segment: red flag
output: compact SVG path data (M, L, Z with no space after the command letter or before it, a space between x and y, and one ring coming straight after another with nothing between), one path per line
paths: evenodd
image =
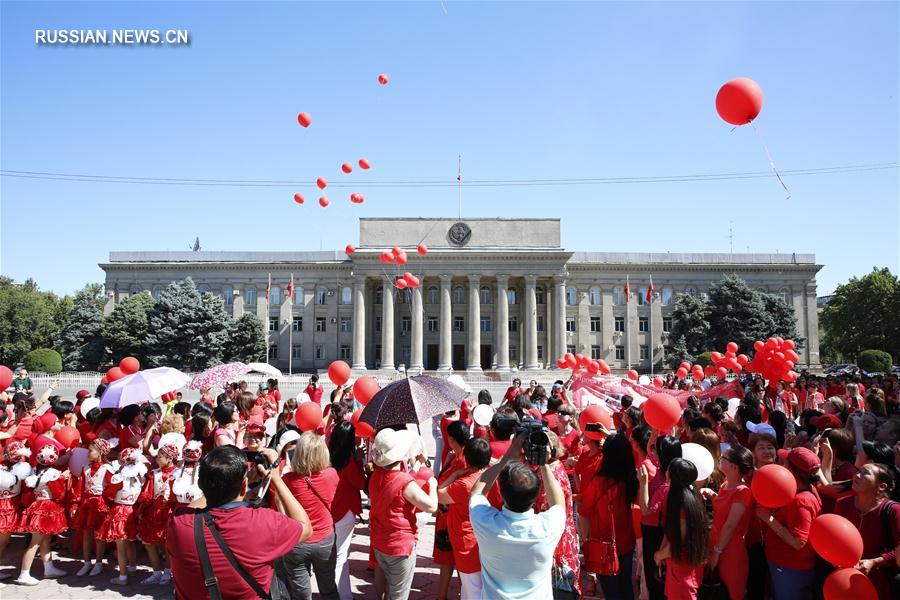
M624 291L626 302L630 301L630 292L629 281L628 276L626 276L626 280L624 288Z
M649 286L647 291L646 298L647 303L651 303L654 289L652 279L652 274L650 277Z
M293 274L291 274L291 278L289 283L287 287L287 294L289 299L293 302L294 284L293 278Z

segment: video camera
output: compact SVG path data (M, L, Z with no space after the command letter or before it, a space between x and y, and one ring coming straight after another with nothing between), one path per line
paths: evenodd
M549 456L549 447L550 442L547 432L548 430L543 421L539 421L529 416L524 416L516 429L516 434L527 434L523 446L523 454L527 463L536 466L542 466L546 464ZM555 454L555 450L550 451Z

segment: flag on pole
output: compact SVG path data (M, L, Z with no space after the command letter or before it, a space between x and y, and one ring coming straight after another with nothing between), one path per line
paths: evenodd
M266 290L266 299L268 303L270 301L271 283L271 275L269 272L268 278L268 282Z
M626 275L626 280L624 288L624 292L626 301L626 303L630 301L630 296L629 277L630 276Z
M293 274L291 274L291 278L289 283L287 287L287 293L288 297L293 304L294 283L293 276Z
M649 286L647 290L646 298L646 302L651 304L652 300L653 294L654 289L652 279L652 274L650 277Z

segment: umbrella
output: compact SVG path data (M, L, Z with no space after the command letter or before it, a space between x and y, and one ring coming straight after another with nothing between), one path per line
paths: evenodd
M282 372L276 368L266 363L254 362L247 365L249 371L254 371L268 375L272 377L279 378L283 377Z
M374 395L363 411L359 418L377 430L387 426L414 423L418 424L442 413L459 409L467 393L456 385L444 379L428 376L415 376L389 384Z
M232 362L210 368L196 375L190 384L189 389L206 389L216 387L222 387L227 384L237 380L238 378L251 370L249 366L241 362Z
M101 397L100 408L120 408L132 404L142 404L173 390L177 390L187 385L190 381L190 377L177 369L166 367L160 367L141 371L122 378L109 385Z

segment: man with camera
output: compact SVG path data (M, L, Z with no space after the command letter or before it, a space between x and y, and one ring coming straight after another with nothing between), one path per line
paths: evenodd
M231 444L213 450L201 460L198 483L205 497L172 516L167 529L166 545L176 586L176 598L193 600L201 598L232 599L269 598L273 572L273 561L290 551L296 544L306 541L313 533L307 513L283 482L278 467L278 455L271 448L260 451L267 461L267 466L254 465L262 475L270 478L270 486L281 502L284 514L265 508L255 508L243 499L248 487L248 465L246 453Z
M539 422L521 424L507 451L498 463L487 469L473 487L470 502L470 519L478 542L483 582L483 597L495 599L518 598L552 598L551 570L554 552L565 527L566 516L564 494L546 462L549 451L549 440ZM504 507L498 511L489 504L486 495L498 480ZM534 514L533 507L541 486L542 481L550 509L539 514ZM525 457L531 464L520 462L524 447ZM542 475L539 479L533 468L538 466Z

